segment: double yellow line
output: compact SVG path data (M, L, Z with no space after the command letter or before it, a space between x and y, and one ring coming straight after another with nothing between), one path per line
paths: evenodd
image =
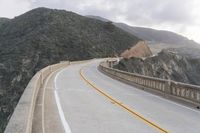
M117 105L121 107L131 114L135 117L142 121L148 125L158 130L159 132L164 133L169 133L169 132L159 126L153 122L152 122L149 120L145 118L141 115L129 107L125 105L124 105L119 101L115 99L111 96L105 92L100 89L98 89L100 88L96 86L84 76L83 72L83 68L81 69L80 69L79 73L82 79L87 83L93 88L100 93L113 102Z

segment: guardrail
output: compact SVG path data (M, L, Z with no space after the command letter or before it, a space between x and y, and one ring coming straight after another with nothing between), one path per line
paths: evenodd
M5 133L31 133L32 129L32 123L34 111L38 93L44 82L48 75L54 71L60 69L69 65L71 63L68 61L64 61L66 62L61 62L57 64L52 65L45 68L36 73L29 83L28 84L16 107L14 112L11 117L7 126L5 130Z
M100 63L99 67L101 71L102 71L109 76L113 78L116 78L129 84L140 85L138 86L142 87L156 91L168 96L169 96L185 103L189 103L196 106L198 109L200 106L200 86L193 85L189 84L182 83L170 80L168 80L157 78L145 76L133 73L131 73L127 72L112 68L112 67L114 63L115 65L116 61L108 61Z

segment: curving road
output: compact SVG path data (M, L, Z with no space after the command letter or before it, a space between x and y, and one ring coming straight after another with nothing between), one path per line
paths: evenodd
M35 116L33 123L33 127L32 131L36 133L98 133L151 133L162 132L185 133L200 133L200 112L186 107L154 95L143 91L110 78L98 71L97 66L101 60L91 60L93 61L71 65L62 70L52 73L46 80L44 87L40 90L35 111Z

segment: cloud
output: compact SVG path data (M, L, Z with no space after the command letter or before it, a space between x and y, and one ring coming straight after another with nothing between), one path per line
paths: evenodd
M30 1L26 0L1 0L0 3L0 17L2 17L13 18L13 17L21 14L26 12L26 11L30 10L30 3L31 5Z
M185 24L189 24L193 23L193 19L195 14L193 14L192 10L195 5L194 4L199 0L167 0L163 1L159 0L114 0L116 1L110 0L72 0L74 1L68 0L1 0L0 5L0 9L1 13L0 16L6 16L10 17L14 14L18 15L19 13L27 11L29 9L40 7L45 7L61 9L72 11L79 13L83 15L95 15L105 17L112 20L117 21L121 21L118 19L122 18L128 22L137 25L142 25L153 26L162 23L178 24L179 23Z

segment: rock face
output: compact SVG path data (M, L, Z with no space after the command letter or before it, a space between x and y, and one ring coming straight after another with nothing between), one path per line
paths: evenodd
M139 57L147 57L152 56L152 53L150 49L146 43L144 42L146 41L141 41L139 42L134 46L128 50L125 51L120 55L124 58Z
M115 66L115 68L126 71L134 73L136 73L148 76L161 78L164 79L169 79L177 81L196 85L200 85L200 58L193 58L193 57L183 53L182 50L180 53L180 49L164 49L166 50L162 50L157 56L147 58L144 60L140 58L136 58L124 59L121 60L118 65Z
M136 44L140 39L116 27L111 23L104 22L97 20L84 17L74 13L61 10L53 10L45 8L39 8L28 12L11 20L4 22L4 24L0 26L0 93L0 133L2 132L7 122L8 118L11 114L27 84L31 78L37 71L46 66L64 60L81 60L86 59L119 55L120 53Z

